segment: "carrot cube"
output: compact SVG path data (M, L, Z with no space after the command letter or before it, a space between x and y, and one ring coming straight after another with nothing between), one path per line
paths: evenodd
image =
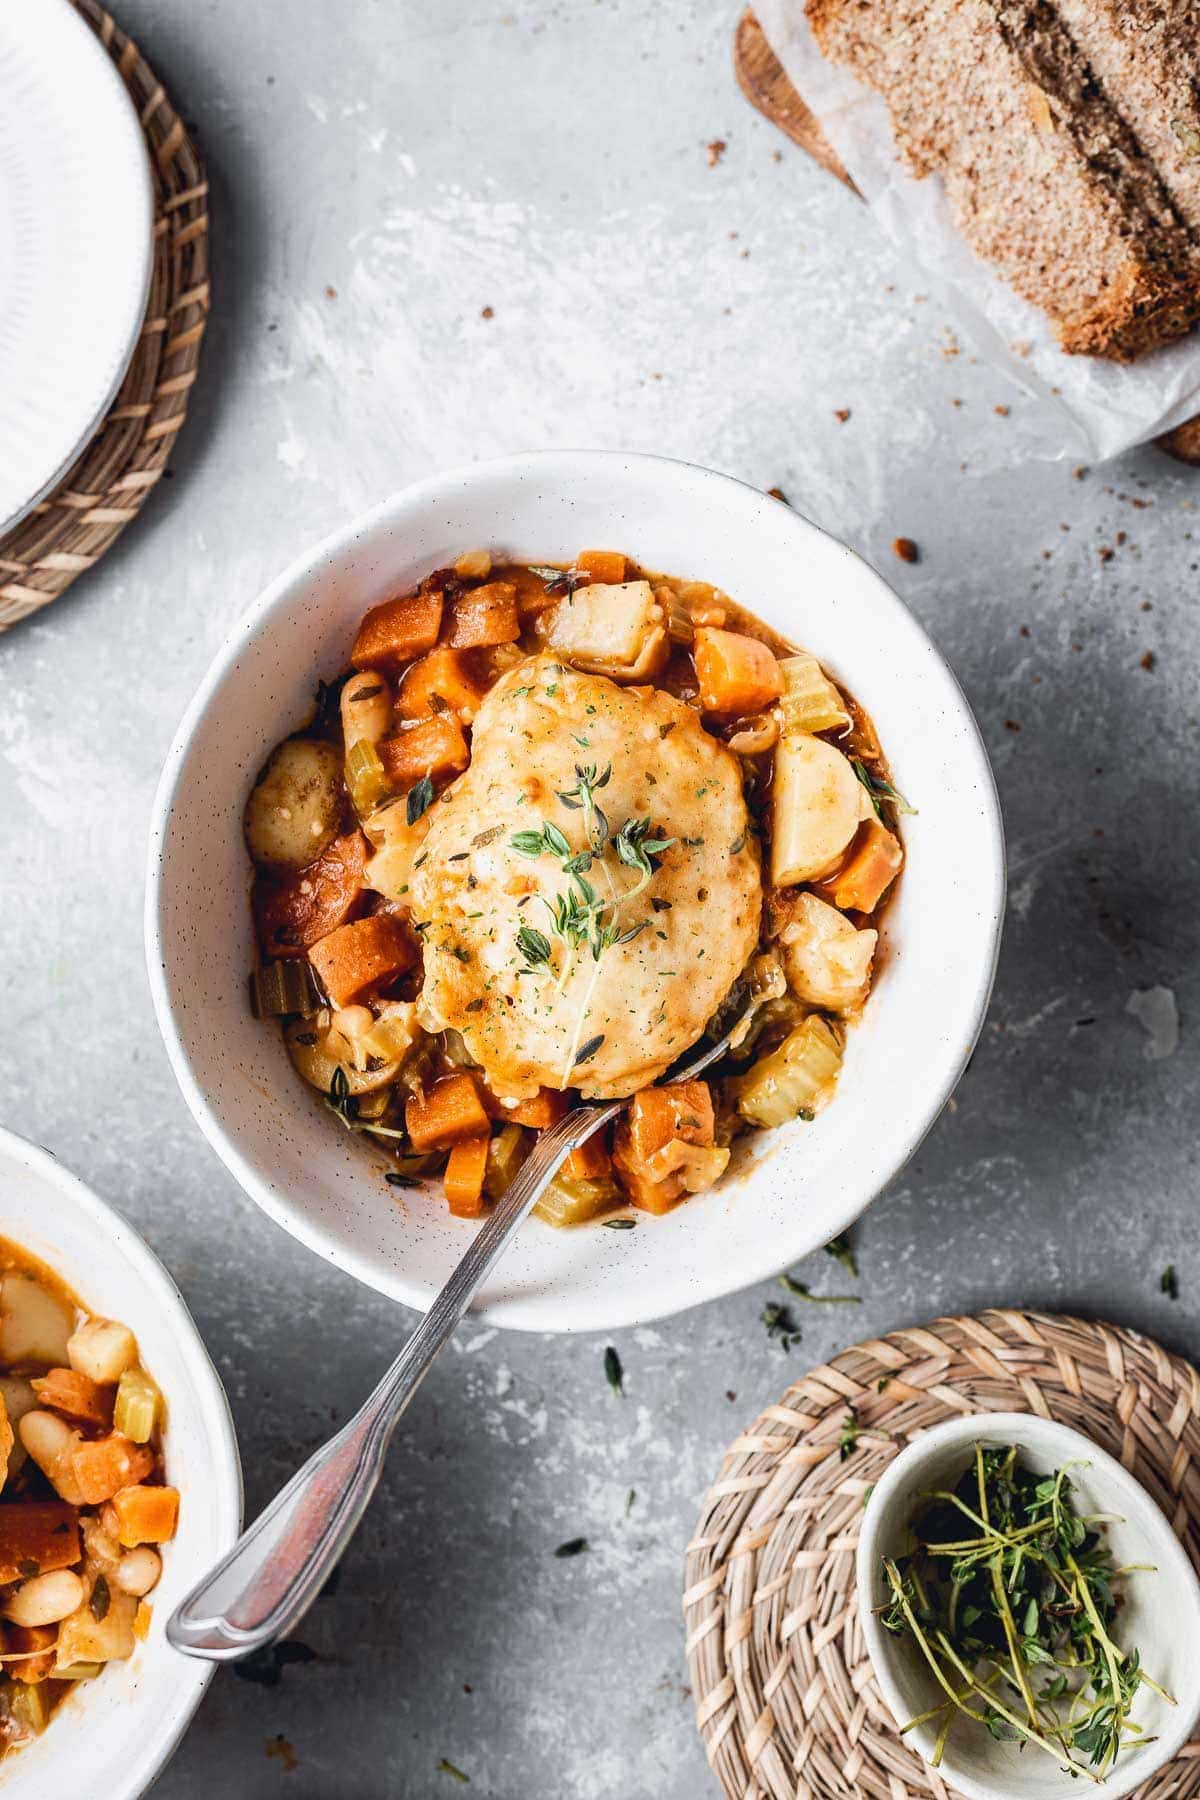
M135 1443L115 1431L103 1438L78 1444L70 1454L71 1470L84 1504L97 1505L114 1497L120 1489L141 1482L154 1468L154 1454L148 1447Z
M414 1093L406 1104L406 1125L414 1150L421 1152L452 1147L466 1139L488 1135L489 1121L474 1079L469 1073L461 1072L438 1079L428 1091Z
M462 652L442 645L411 665L402 679L396 701L396 713L405 720L421 720L449 710L465 723L472 722L487 690L473 676Z
M397 673L405 663L435 646L440 632L444 597L437 590L387 601L367 612L360 624L351 655L352 664L357 668L371 668Z
M113 1534L123 1548L133 1548L142 1543L161 1543L173 1538L176 1529L179 1505L179 1491L172 1486L132 1485L123 1488L114 1495L111 1502L114 1529Z
M44 1377L32 1379L31 1384L42 1407L55 1411L75 1421L111 1428L116 1388L112 1385L97 1383L87 1376L69 1368L51 1368Z
M77 1512L73 1505L57 1502L0 1504L0 1585L37 1573L44 1573L75 1565L81 1556Z
M441 712L382 740L377 749L388 779L396 787L410 787L426 775L437 781L467 768L470 754L459 720L453 712Z
M455 1217L471 1218L482 1216L484 1209L484 1181L487 1165L490 1135L483 1134L458 1141L452 1148L444 1176L444 1190L450 1213Z
M848 859L838 873L826 882L815 885L815 890L840 909L871 913L898 874L903 863L903 852L897 838L876 820L870 819L863 827Z
M693 653L702 706L707 711L739 718L760 711L780 698L783 690L783 678L777 659L766 645L743 634L710 627L696 629Z
M456 648L493 646L513 642L520 636L520 628L515 585L507 581L497 581L466 591L452 602L447 643Z
M622 553L606 550L591 549L580 552L575 561L575 568L588 576L590 581L597 584L622 584L626 579L626 558Z
M536 1129L544 1129L555 1123L563 1116L567 1106L566 1095L558 1090L541 1088L535 1096L512 1104L501 1101L489 1091L484 1091L483 1102L493 1119Z
M622 1122L627 1128L628 1141L633 1160L642 1164L673 1139L708 1147L714 1142L714 1116L710 1089L704 1080L653 1086L635 1095Z
M340 1009L356 1001L370 989L388 983L413 966L417 959L416 947L395 917L387 913L379 913L341 927L319 941L310 951L310 961L333 1005Z
M563 1164L564 1174L570 1179L595 1181L604 1179L611 1174L612 1163L603 1131L598 1131L581 1145L569 1153Z

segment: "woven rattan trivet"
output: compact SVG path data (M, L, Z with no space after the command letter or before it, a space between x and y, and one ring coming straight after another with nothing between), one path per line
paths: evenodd
M1029 1410L1084 1431L1118 1458L1156 1497L1200 1569L1200 1373L1144 1336L1109 1325L1041 1314L991 1311L977 1317L946 1319L852 1347L800 1379L730 1446L687 1553L684 1607L697 1724L725 1794L738 1800L898 1800L954 1793L900 1739L874 1684L857 1620L853 1565L865 1493L914 1432L958 1414ZM1190 1800L1200 1794L1200 1742L1194 1742L1138 1792L1141 1800ZM850 1406L863 1430L844 1461L838 1447Z
M73 1L111 56L137 110L148 147L156 195L154 259L147 313L125 380L105 420L58 488L0 539L0 632L54 599L101 556L138 512L161 475L185 415L209 307L207 189L203 167L182 123L137 46L94 0Z

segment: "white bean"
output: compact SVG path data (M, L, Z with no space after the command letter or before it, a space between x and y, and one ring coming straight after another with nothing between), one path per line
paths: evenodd
M84 1586L79 1576L71 1570L63 1569L35 1576L25 1581L10 1594L2 1609L5 1617L21 1627L44 1626L60 1622L81 1607L85 1596Z
M151 1591L160 1578L162 1567L161 1557L152 1547L143 1545L128 1552L123 1556L115 1573L115 1583L124 1592L140 1598Z
M82 1495L74 1478L70 1458L75 1446L82 1441L80 1433L74 1431L57 1415L41 1409L36 1409L25 1414L18 1423L18 1433L25 1450L42 1471L63 1500L74 1505L82 1504Z
M342 691L340 707L344 741L347 749L357 742L377 743L392 730L393 718L392 696L386 678L369 670L354 675L347 681Z

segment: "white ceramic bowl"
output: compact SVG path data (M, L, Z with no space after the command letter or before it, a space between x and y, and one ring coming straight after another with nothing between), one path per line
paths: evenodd
M1123 1648L1139 1647L1145 1669L1177 1701L1172 1707L1143 1687L1131 1714L1156 1741L1122 1754L1109 1776L1098 1785L1062 1772L1045 1752L995 1740L982 1728L961 1720L950 1734L939 1772L950 1789L968 1800L1062 1800L1068 1795L1118 1800L1151 1778L1188 1740L1200 1712L1200 1588L1190 1562L1162 1512L1144 1488L1115 1459L1078 1431L1033 1415L1003 1413L962 1417L920 1433L889 1467L871 1493L863 1517L857 1554L857 1589L860 1620L879 1690L899 1727L937 1703L940 1693L916 1646L884 1630L874 1612L888 1600L881 1559L911 1549L909 1526L929 1489L952 1486L973 1459L975 1445L1020 1445L1023 1463L1044 1475L1078 1461L1070 1476L1080 1512L1118 1515L1106 1532L1118 1566L1149 1562L1155 1568L1128 1576L1115 1637ZM905 1738L927 1761L934 1751L937 1724L915 1727Z
M548 1330L604 1329L663 1315L768 1277L848 1225L912 1153L956 1083L974 1046L993 979L1003 901L1003 842L994 785L976 727L955 680L928 638L874 570L786 505L725 476L660 458L599 452L549 452L478 464L413 485L309 551L263 593L225 642L184 719L160 780L151 841L146 920L149 973L160 1026L185 1097L210 1142L252 1199L313 1249L380 1290L423 1309L443 1283L473 1230L431 1196L397 1196L383 1184L378 1162L304 1095L276 1031L251 1019L244 995L253 952L241 810L268 751L306 715L319 678L344 668L360 614L469 546L541 561L568 560L585 545L621 548L645 566L714 583L828 664L873 716L898 783L920 812L905 822L908 863L888 912L878 978L862 1024L852 1032L836 1099L817 1121L755 1136L741 1176L634 1231L557 1231L531 1220L481 1294L481 1306L497 1324Z
M162 1266L129 1224L58 1163L53 1156L0 1128L0 1234L40 1258L68 1284L87 1307L125 1322L135 1332L145 1362L167 1398L168 1420L164 1442L167 1478L182 1492L178 1533L163 1553L163 1576L154 1592L151 1632L128 1662L112 1664L97 1681L81 1683L57 1711L43 1737L0 1762L2 1800L44 1800L48 1794L70 1791L117 1800L136 1800L164 1767L194 1713L213 1673L213 1666L181 1656L167 1645L163 1627L176 1604L237 1537L241 1518L241 1476L236 1443L225 1394L181 1296Z

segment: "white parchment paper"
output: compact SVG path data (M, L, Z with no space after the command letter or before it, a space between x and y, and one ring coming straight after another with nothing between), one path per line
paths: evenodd
M1150 438L1200 412L1200 333L1193 334L1129 367L1061 351L1045 316L1011 291L969 247L953 226L943 186L937 177L913 180L897 157L885 101L848 72L824 59L807 24L803 0L755 0L755 10L771 45L801 97L814 110L828 138L888 237L914 263L957 315L982 355L1003 369L1040 403L1022 446L1010 439L1011 447L1030 456L1103 460Z

